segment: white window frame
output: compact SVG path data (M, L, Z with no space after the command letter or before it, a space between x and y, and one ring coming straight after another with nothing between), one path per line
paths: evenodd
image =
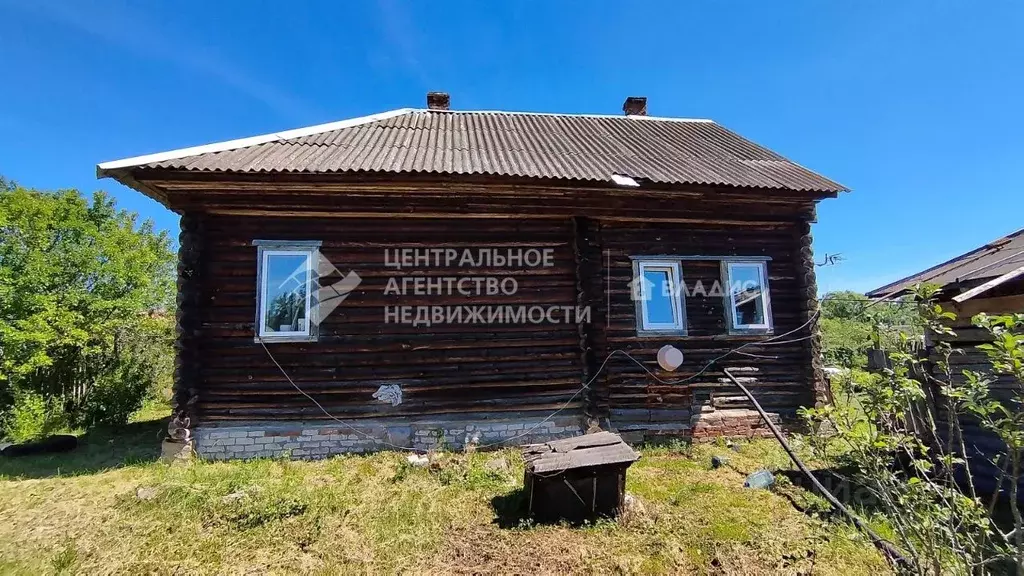
M638 335L663 335L667 334L686 335L687 331L685 297L683 289L681 263L675 260L637 258L633 260L634 272L633 276L637 287L642 290L644 285L645 272L649 270L664 272L669 272L673 318L673 323L653 323L648 321L648 311L647 300L640 294L636 294L636 308L637 330Z
M252 243L258 247L257 264L257 293L255 341L274 342L309 342L318 340L318 327L311 317L317 301L316 294L318 282L319 248L321 243L317 241L279 241L257 240ZM301 255L308 257L309 264L307 268L305 281L307 286L305 302L305 328L299 331L283 332L270 332L266 330L268 279L265 275L269 259L274 256L294 256Z
M722 262L722 269L726 288L725 301L727 321L731 333L770 333L773 329L770 289L768 279L767 262L763 260L730 259ZM738 266L753 267L758 270L761 289L761 297L763 301L763 312L764 322L759 324L738 324L735 310L736 304L733 292L732 269Z

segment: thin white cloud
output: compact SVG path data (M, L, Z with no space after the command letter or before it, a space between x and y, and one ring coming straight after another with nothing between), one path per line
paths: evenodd
M411 17L406 6L400 5L399 0L378 0L375 4L380 16L381 26L384 42L394 54L401 65L408 70L415 79L420 83L422 88L433 89L432 82L432 76L428 73L429 67L421 62L421 55L430 54L424 50L420 35L420 31Z
M167 62L186 70L217 81L262 104L285 117L304 120L318 114L309 105L286 91L253 77L240 67L218 55L213 49L198 44L194 41L171 37L158 26L151 25L143 15L132 12L124 4L81 2L54 2L41 0L16 6L126 50L140 57Z

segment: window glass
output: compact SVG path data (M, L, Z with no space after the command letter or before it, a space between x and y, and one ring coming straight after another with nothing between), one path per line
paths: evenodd
M728 263L730 299L733 328L769 328L770 324L768 320L768 294L765 281L766 277L764 263Z
M263 253L261 289L261 335L309 335L309 316L311 269L311 253L306 251L268 250Z
M685 311L681 286L681 272L679 263L672 261L641 261L636 262L634 282L637 289L635 293L638 299L637 314L638 331L651 331L685 333Z
M643 275L645 280L644 285L645 289L649 290L646 301L646 319L648 324L662 324L671 325L675 323L675 312L672 300L674 289L671 272L667 269L658 269L646 268Z

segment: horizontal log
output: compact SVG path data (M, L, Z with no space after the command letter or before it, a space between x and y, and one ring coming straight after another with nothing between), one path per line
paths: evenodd
M648 221L599 219L593 226L574 229L568 219L478 218L339 218L320 212L296 226L294 218L280 216L280 206L259 217L205 215L205 252L191 310L200 316L187 330L198 343L193 356L200 384L197 411L200 419L318 418L316 407L293 388L290 380L347 416L454 414L478 409L525 410L557 409L571 398L570 410L581 409L585 395L579 392L588 353L594 360L593 373L611 350L626 349L665 382L686 379L684 384L661 384L630 360L614 356L593 382L592 401L607 406L671 406L687 412L725 393L719 404L732 406L735 390L722 381L722 367L753 368L750 384L758 398L787 410L808 403L808 346L800 342L773 347L757 344L765 335L727 335L723 298L686 298L689 337L637 337L635 306L627 286L632 277L633 254L770 255L769 276L776 335L802 325L815 298L799 292L804 273L796 264L800 250L792 217L798 220L808 206L775 206L781 219L760 222L754 214L739 227L715 216L721 206L688 206L685 226ZM252 239L321 240L321 253L343 270L358 271L364 283L321 326L318 342L267 345L288 374L287 378L253 339L256 286L256 250ZM385 305L575 305L582 302L592 307L591 323L584 325L483 324L414 326L382 322ZM555 266L536 268L414 266L400 270L385 265L386 248L553 248ZM506 276L515 278L519 286L514 298L462 298L451 295L384 295L389 278L440 276ZM710 285L721 276L719 262L698 260L683 263L684 280ZM401 407L381 406L369 399L377 386L389 382L400 384L407 395ZM666 343L682 348L686 361L676 372L662 372L655 362L657 350ZM599 212L629 218L662 212L660 204L638 211L606 205ZM731 355L698 375L708 362L745 343L745 351L765 358ZM360 209L379 210L382 198L347 199ZM324 199L308 202L319 207L332 206L336 199ZM490 209L489 202L473 198L473 209ZM247 199L236 195L226 205Z

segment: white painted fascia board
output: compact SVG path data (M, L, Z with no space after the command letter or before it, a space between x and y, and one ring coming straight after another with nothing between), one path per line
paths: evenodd
M956 303L961 303L987 291L1009 281L1024 275L1024 265L1018 268L1000 276L952 298Z
M238 139L185 148L106 162L97 165L97 172L101 177L111 170L131 167L187 157L207 153L220 152L277 141L313 135L334 130L352 127L403 115L415 110L410 108L403 108L380 113L312 126Z

